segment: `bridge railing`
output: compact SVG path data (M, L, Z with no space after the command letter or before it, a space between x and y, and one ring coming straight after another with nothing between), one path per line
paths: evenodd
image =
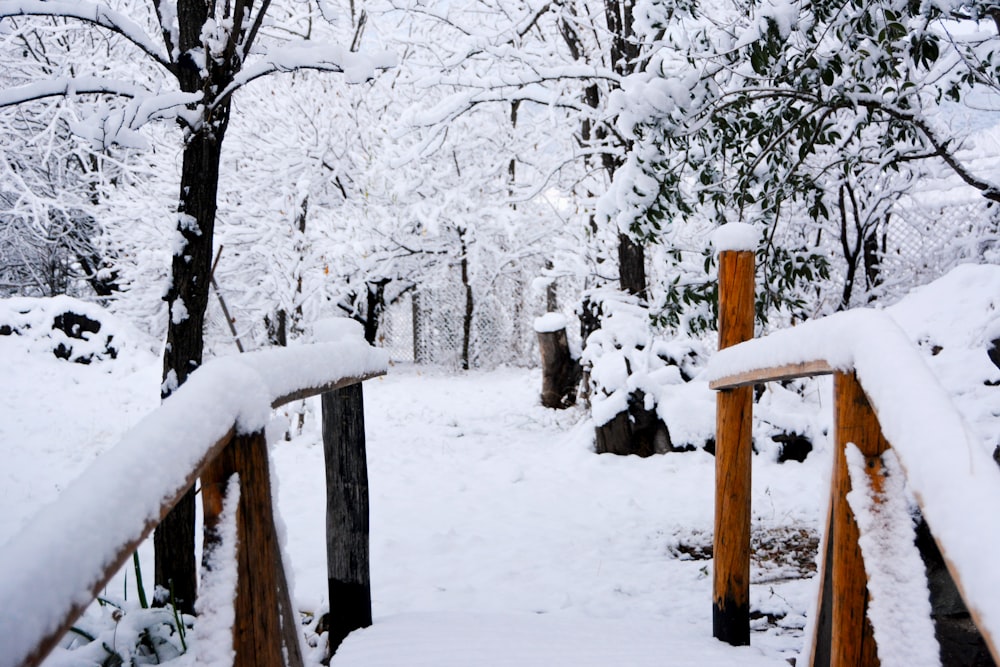
M834 463L830 507L821 553L820 597L807 650L810 665L850 666L879 664L880 653L891 654L890 644L909 643L904 652L920 644L910 632L933 633L926 583L906 593L908 571L902 563L884 560L916 554L912 530L898 530L910 521L899 477L904 477L946 562L949 571L995 661L1000 665L1000 572L988 546L1000 543L1000 526L994 518L1000 499L1000 470L970 430L915 346L886 313L866 309L844 312L753 339L754 251L737 247L719 252L720 349L710 362L706 378L717 393L716 496L713 597L713 633L731 644L749 644L750 481L752 386L757 383L826 374L834 374Z
M201 609L199 624L214 613L232 627L234 665L273 667L302 664L297 617L292 606L274 522L268 454L264 433L272 408L309 396L323 395L324 415L325 452L354 459L345 468L359 469L364 479L344 480L352 489L328 489L328 508L343 513L344 498L351 495L361 505L349 509L355 516L362 515L367 532L367 491L360 382L386 373L387 356L356 337L347 339L250 353L209 361L157 409L143 419L34 518L0 550L0 667L38 665L133 553L197 479L201 479L205 530L203 551L235 554L236 590L230 609ZM329 572L331 587L345 584L368 591L366 531L362 574ZM339 617L370 619L370 592L367 598L351 600L368 610L348 610ZM224 580L206 581L217 574L203 566L201 591L231 584ZM349 421L351 442L338 432ZM232 526L219 526L224 511ZM328 536L335 545L343 536Z

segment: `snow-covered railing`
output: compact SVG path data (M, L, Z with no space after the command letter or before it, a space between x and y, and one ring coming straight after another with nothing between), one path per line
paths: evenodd
M264 351L209 361L157 409L126 433L120 442L92 465L0 551L0 667L38 664L199 476L204 508L206 553L221 546L236 557L237 566L221 564L218 570L231 570L229 575L203 569L199 624L232 634L232 650L227 650L235 665L301 665L301 652L272 513L269 465L264 431L272 408L309 396L323 395L324 413L348 391L354 390L360 412L360 382L386 373L387 355L352 336L340 340ZM342 450L358 443L340 442L328 430L353 420L353 436L361 430L360 457L364 466L363 422L359 414L345 417L342 410L332 418L324 414L324 440ZM237 496L238 512L227 506L226 496ZM367 478L364 482L364 515L367 522ZM207 595L228 585L229 594ZM329 488L330 497L348 495ZM219 515L232 517L226 526ZM365 589L367 582L353 582Z
M833 372L835 457L830 514L824 541L819 603L808 650L810 665L939 664L923 565L913 543L914 531L902 492L904 476L940 549L950 573L995 661L1000 662L1000 570L988 545L1000 543L1000 527L993 516L1000 503L1000 470L969 430L951 400L913 344L887 314L872 310L852 310L740 343L731 332L734 321L752 336L753 306L753 251L737 247L720 251L720 349L706 369L711 388L718 390L714 621L715 636L732 643L748 643L749 523L750 422L753 384Z

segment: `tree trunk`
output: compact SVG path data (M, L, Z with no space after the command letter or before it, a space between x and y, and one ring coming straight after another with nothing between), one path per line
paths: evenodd
M331 655L352 630L372 625L369 553L369 503L362 385L358 383L322 395L324 453L326 461L327 507L327 555L330 610L327 622Z
M172 283L166 297L170 309L164 357L161 396L165 399L201 365L203 356L203 332L209 292L217 192L223 127L217 132L206 126L203 131L191 135L184 149L177 231L184 240L184 246L172 257ZM158 527L154 535L156 585L172 591L178 607L185 613L193 613L197 584L197 570L194 554L194 525L195 505L193 488L184 497Z
M643 246L636 243L626 234L619 234L618 256L619 260L619 275L620 287L624 292L637 296L642 300L646 300L646 290L645 255Z
M557 331L537 332L542 365L543 381L541 399L542 405L549 408L562 409L567 408L575 404L581 372L579 363L571 357L566 330L564 328Z
M463 370L470 370L470 352L472 329L472 323L474 311L473 291L469 281L468 260L468 250L465 238L466 231L460 229L458 233L461 245L461 277L465 295L465 308L463 316L463 331L461 365Z
M389 281L386 279L373 282L366 283L366 314L363 322L365 339L371 345L375 345L379 327L381 322L381 317L385 307L385 288Z
M413 290L411 297L411 317L413 341L413 359L414 363L422 363L424 359L422 340L422 333L420 299L418 290Z

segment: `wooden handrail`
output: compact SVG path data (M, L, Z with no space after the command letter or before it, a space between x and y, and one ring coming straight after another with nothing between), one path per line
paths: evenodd
M774 381L784 381L807 377L812 377L832 374L837 370L824 360L805 361L770 367L758 368L718 378L709 382L709 387L714 390L724 390Z
M1000 471L976 439L969 436L969 429L915 347L886 312L860 309L805 323L718 351L704 374L711 388L720 390L719 429L729 428L722 418L722 397L738 388L761 382L835 373L835 472L832 507L822 554L834 577L820 573L821 585L826 600L834 608L820 606L821 614L830 614L834 626L830 646L812 655L810 664L850 665L877 664L870 628L865 628L866 581L864 571L849 573L845 558L860 563L857 547L857 529L844 496L850 487L843 450L848 441L856 444L868 461L870 477L879 465L879 455L891 445L948 568L995 661L1000 662L1000 571L979 553L978 541L988 535L1000 540L1000 531L987 508L1000 507ZM721 525L722 530L739 531L739 535L715 535L716 558L741 561L750 553L726 554L729 545L744 543L749 524ZM727 294L720 280L720 313ZM749 515L749 493L739 497ZM942 480L963 479L963 484L942 484ZM717 432L717 441L734 438ZM726 484L725 477L717 475L717 485ZM745 310L744 316L753 319L753 310ZM715 589L716 601L722 592Z
M361 341L348 340L335 343L320 343L218 359L205 364L163 404L126 433L117 446L103 455L61 494L58 502L43 509L0 552L0 667L38 664L184 493L234 442L248 439L235 436L246 433L266 462L262 433L272 406L333 391L386 373L387 355ZM63 542L72 546L73 560L65 563ZM254 664L252 655L244 655L245 664Z

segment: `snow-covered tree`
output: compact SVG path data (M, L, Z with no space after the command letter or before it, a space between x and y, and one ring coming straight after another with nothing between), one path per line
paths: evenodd
M237 0L220 4L191 0L154 0L150 3L50 2L31 0L2 0L0 14L6 37L31 32L44 43L74 29L91 30L111 41L131 49L128 63L108 62L97 49L86 58L74 52L74 64L0 91L0 106L9 106L54 96L101 96L98 111L79 126L91 139L107 145L136 143L136 132L143 124L161 117L177 121L183 131L183 152L170 281L166 297L169 312L162 395L166 397L202 363L204 319L208 301L222 147L231 114L234 93L249 83L273 73L304 68L347 73L350 80L362 81L373 75L377 62L350 53L347 47L287 38L272 26L270 1ZM195 594L193 490L157 531L157 585L172 587L184 610L192 611ZM36 30L38 25L55 27L47 33ZM124 71L134 76L118 79Z
M621 110L620 129L636 142L607 202L611 216L639 232L668 239L679 222L702 220L704 225L739 218L768 228L763 266L774 302L807 313L802 285L828 270L823 258L840 253L846 275L837 304L850 305L861 265L870 284L877 280L878 244L890 202L909 189L921 173L949 171L993 202L1000 193L987 168L977 163L972 135L990 120L999 93L996 10L987 3L915 3L898 0L818 2L802 0L732 4L643 0L635 12L642 17L639 34L656 51L644 70L626 80L616 103Z

